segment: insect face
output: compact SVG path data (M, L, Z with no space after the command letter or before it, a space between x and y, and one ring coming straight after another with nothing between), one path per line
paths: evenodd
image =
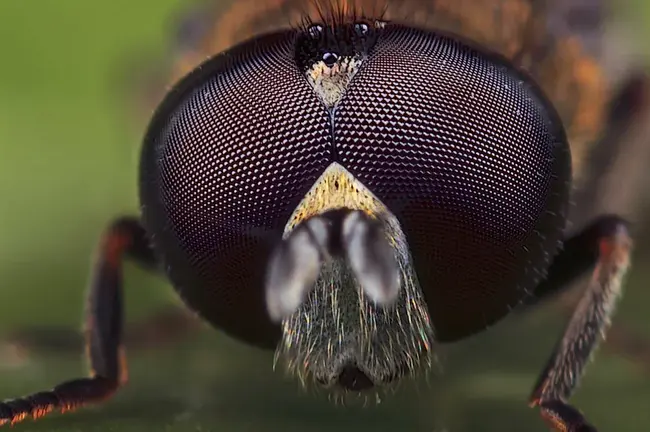
M508 61L453 37L395 23L356 18L336 18L259 36L212 59L186 78L169 94L151 123L142 155L141 190L144 222L176 288L187 303L215 325L250 343L276 348L278 360L297 375L334 387L362 390L419 370L432 362L434 340L454 340L479 331L508 313L541 278L557 248L564 224L570 178L570 158L562 126L556 114L532 80L512 67Z

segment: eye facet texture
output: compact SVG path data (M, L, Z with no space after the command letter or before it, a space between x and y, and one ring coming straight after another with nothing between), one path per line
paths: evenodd
M395 214L407 235L420 285L427 301L438 340L453 340L480 330L506 314L539 281L557 248L563 226L570 178L570 157L564 132L555 112L530 80L507 66L506 62L450 37L389 23L381 32L336 106L328 110L296 64L294 45L300 32L292 30L261 36L211 60L177 85L156 114L145 139L141 173L141 195L144 219L173 283L190 306L223 330L258 345L274 346L280 333L265 314L264 279L267 261L297 203L332 162L342 164Z
M396 25L385 28L372 53L355 76L335 114L335 153L337 160L391 209L401 222L409 242L419 280L427 302L438 340L454 340L481 329L503 316L538 282L556 249L563 229L570 172L570 155L562 126L554 111L528 79L505 66L502 61L451 38Z
M186 302L209 320L233 334L257 344L272 346L277 329L270 325L263 299L264 276L270 251L280 239L287 217L331 160L330 116L294 63L294 31L273 34L239 46L208 63L183 82L161 107L150 129L145 144L141 179L144 221L155 234L154 241L164 253L163 260L167 265L170 278Z

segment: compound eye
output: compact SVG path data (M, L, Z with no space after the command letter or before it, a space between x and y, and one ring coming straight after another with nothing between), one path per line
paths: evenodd
M291 30L264 35L230 49L227 56L216 56L187 77L168 94L151 123L143 149L141 176L141 194L146 205L143 218L163 251L170 279L176 286L191 287L183 296L190 306L203 312L217 326L228 328L241 338L259 343L270 338L275 329L266 323L266 306L261 295L269 251L281 236L291 212L331 161L330 116L295 65L295 32ZM253 318L244 325L239 315L244 311Z
M307 30L308 35L313 39L318 39L323 35L324 29L322 25L318 24L314 24L310 26L309 26Z
M369 26L365 23L356 23L354 26L355 32L360 36L366 36L369 31Z
M338 162L397 216L405 232L417 277L426 297L432 300L428 305L438 340L452 340L482 328L504 315L521 299L522 292L535 286L548 257L553 254L561 237L571 175L569 146L559 116L537 85L502 57L466 44L452 37L395 24L386 26L337 103L333 135Z
M330 68L334 66L338 60L339 57L337 53L327 52L323 54L322 59L325 64Z

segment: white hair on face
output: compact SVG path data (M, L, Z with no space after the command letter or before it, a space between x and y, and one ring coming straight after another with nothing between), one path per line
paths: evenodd
M400 277L396 261L393 255L393 251L386 239L378 237L385 235L382 231L375 229L366 221L363 213L358 210L349 214L344 220L342 236L347 254L347 260L358 281L365 293L374 303L386 306L394 302L399 294L400 284Z
M353 234L347 258L331 259L323 263L314 286L294 312L282 320L282 338L276 350L276 359L304 383L310 378L328 386L333 385L343 365L352 363L362 371L378 386L404 374L414 373L422 367L431 365L433 358L432 345L434 341L434 334L427 307L414 270L405 235L396 217L361 183L341 165L333 163L314 184L287 223L284 239L288 239L302 222L334 208L362 209L382 225L388 252L393 255L396 266L395 278L400 281L394 301L380 301L390 295L382 285L365 276L364 265L372 251L363 251L363 244L369 244L362 227L354 226L359 222L352 212L343 223L345 232Z
M294 312L298 308L314 285L320 271L323 260L323 252L327 238L327 230L322 226L323 222L317 218L313 218L304 226L298 227L292 235L289 241L285 241L272 256L269 263L269 269L266 282L266 304L271 320L278 321ZM315 235L309 228L314 227Z

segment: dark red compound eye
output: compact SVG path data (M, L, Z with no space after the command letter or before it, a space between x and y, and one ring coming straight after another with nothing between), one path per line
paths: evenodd
M168 267L169 275L186 301L216 325L250 342L269 346L277 343L277 329L268 323L262 298L264 273L269 254L300 200L332 162L340 163L384 203L398 219L407 236L415 268L438 340L453 340L481 330L509 312L542 278L562 236L571 175L570 156L563 128L555 112L534 83L505 60L450 36L390 23L363 33L364 41L337 39L336 35L356 35L358 25L329 36L323 26L311 26L307 32L289 30L261 36L212 59L180 83L162 105L151 124L143 151L141 178L144 222ZM318 97L303 71L318 60L325 48L343 58L357 55L362 61L335 107L327 107ZM338 42L328 45L328 37Z

